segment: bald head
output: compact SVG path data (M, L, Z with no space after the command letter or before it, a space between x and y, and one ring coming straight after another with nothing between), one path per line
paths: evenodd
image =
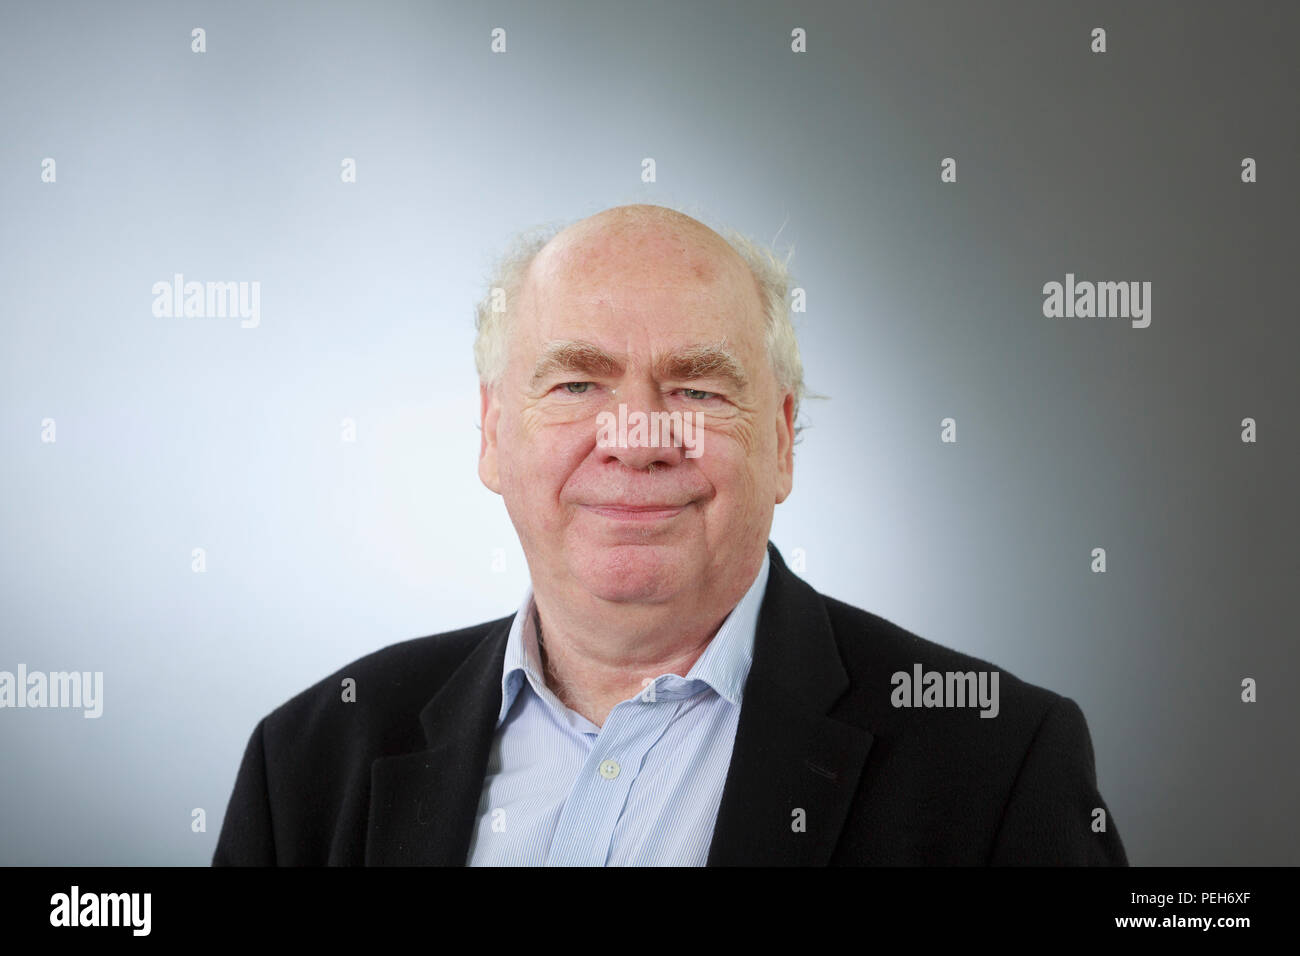
M615 271L627 282L653 287L681 279L691 279L703 285L730 282L743 289L755 311L755 319L761 323L763 306L757 282L748 265L725 239L709 227L687 215L665 207L641 204L613 207L572 224L553 237L533 259L525 278L523 293L534 286L613 279Z

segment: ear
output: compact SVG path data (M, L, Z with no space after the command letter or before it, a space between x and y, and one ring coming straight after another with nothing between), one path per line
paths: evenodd
M794 413L794 392L787 392L778 410L776 425L777 436L777 492L775 502L779 505L788 497L792 489L793 473Z
M496 493L500 494L497 430L500 414L499 400L495 388L480 384L481 408L481 438L480 457L478 469L480 478L486 487Z

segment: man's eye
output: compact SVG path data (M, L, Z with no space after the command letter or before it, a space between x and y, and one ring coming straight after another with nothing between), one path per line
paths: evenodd
M565 390L572 394L581 394L587 391L592 383L588 382L569 382L562 385Z
M715 397L715 393L708 392L703 390L686 388L682 390L686 397L696 400L703 400L708 398Z

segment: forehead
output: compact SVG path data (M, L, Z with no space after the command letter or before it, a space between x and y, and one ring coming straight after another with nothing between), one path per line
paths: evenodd
M739 347L762 342L762 306L752 274L743 261L721 238L671 231L620 233L607 231L568 238L563 235L540 253L529 271L521 303L519 336L538 344L554 338L599 337L614 343L681 344L725 338Z

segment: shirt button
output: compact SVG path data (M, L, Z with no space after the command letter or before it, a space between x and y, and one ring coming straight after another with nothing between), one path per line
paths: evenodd
M620 771L620 766L615 760L606 760L600 764L599 771L602 776L606 779L612 780L618 776Z

